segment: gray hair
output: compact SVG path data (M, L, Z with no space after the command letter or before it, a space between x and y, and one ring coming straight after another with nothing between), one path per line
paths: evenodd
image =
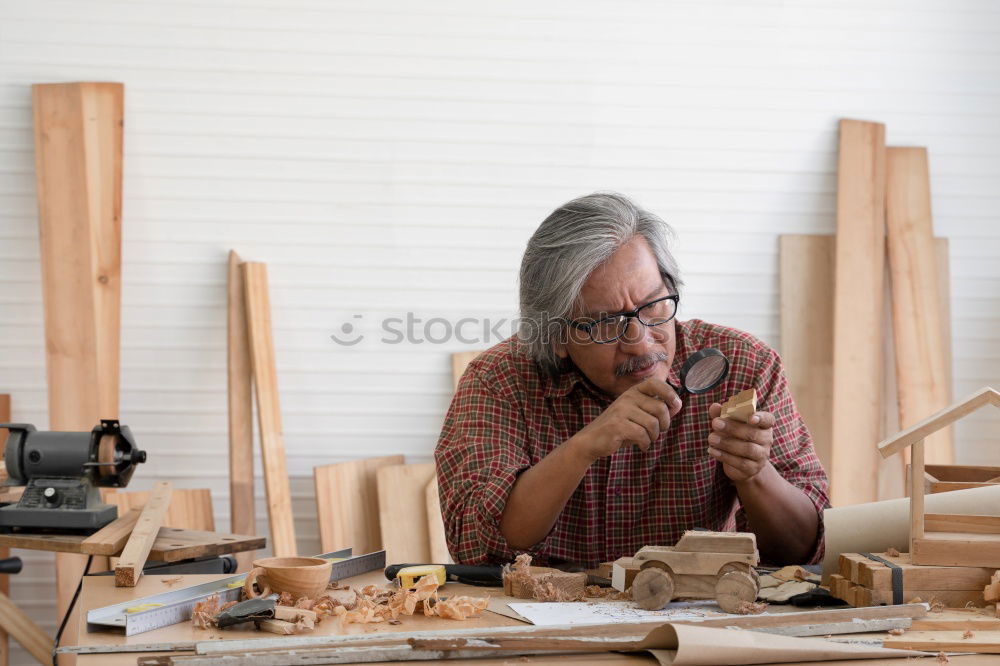
M581 306L581 291L588 277L618 249L639 234L646 240L653 252L659 269L671 287L678 293L682 284L677 263L668 246L668 240L674 237L672 229L657 215L640 207L622 194L599 192L574 199L554 210L541 224L529 240L523 257L520 272L520 315L518 340L526 354L549 372L557 371L561 362L552 345L553 336L563 334L575 308Z

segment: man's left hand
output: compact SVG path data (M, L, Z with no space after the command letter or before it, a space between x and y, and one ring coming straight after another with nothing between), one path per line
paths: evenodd
M745 423L731 419L720 418L722 407L719 403L713 403L710 408L712 433L708 436L709 454L722 463L725 474L734 482L739 483L751 480L769 465L770 451L773 441L773 428L775 421L773 414L766 412L757 412Z

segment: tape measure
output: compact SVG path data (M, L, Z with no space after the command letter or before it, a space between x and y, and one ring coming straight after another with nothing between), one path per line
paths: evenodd
M396 580L402 589L410 589L415 587L420 578L427 576L435 576L440 587L446 583L446 570L444 565L418 565L403 568L399 570Z

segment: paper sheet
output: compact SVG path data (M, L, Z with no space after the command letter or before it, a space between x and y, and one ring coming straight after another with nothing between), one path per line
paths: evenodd
M722 612L714 601L678 602L670 604L664 610L654 611L642 609L634 602L629 601L583 603L579 602L509 603L510 608L536 626L602 624L611 624L645 622L694 621L710 618L725 617L739 617Z
M817 638L796 638L756 632L688 625L665 625L652 630L642 643L663 666L741 666L745 665L862 659L879 659L923 656L919 652L837 643Z
M891 546L902 552L909 551L909 499L905 498L827 509L824 513L826 551L822 569L824 577L837 571L840 553L848 552L884 552ZM1000 513L1000 485L991 487L970 489L925 495L925 513L947 513L993 515Z

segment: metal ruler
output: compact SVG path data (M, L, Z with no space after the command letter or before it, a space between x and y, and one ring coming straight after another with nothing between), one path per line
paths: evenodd
M87 616L87 631L106 630L110 628L123 631L127 637L189 620L192 615L194 605L212 595L218 595L220 605L228 601L239 601L246 573L233 576L194 586L170 591L88 611ZM315 556L320 558L334 560L330 580L334 581L385 568L385 550L359 556L352 556L352 548Z

